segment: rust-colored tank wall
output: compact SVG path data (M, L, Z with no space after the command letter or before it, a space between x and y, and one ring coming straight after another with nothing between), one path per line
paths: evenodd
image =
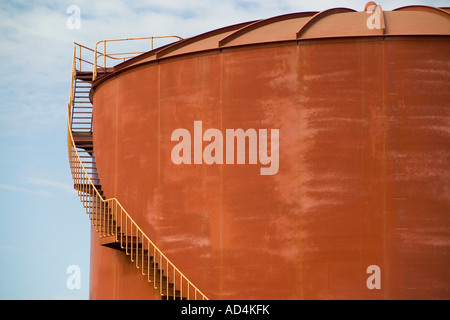
M217 53L165 60L117 74L96 89L94 97L94 143L97 165L102 187L107 197L116 197L145 232L189 279L211 299L448 299L450 295L448 235L450 199L449 187L450 139L448 132L450 89L448 64L450 48L448 40L441 38L411 38L329 40L249 47ZM260 175L260 165L173 164L171 160L172 132L181 127L192 132L195 120L203 121L203 129L218 128L225 134L225 129L280 129L279 172L271 176ZM92 239L91 298L114 297L110 292L120 292L119 286L129 282L133 289L133 297L148 298L148 292L138 283L142 278L133 267L124 267L112 249L101 247ZM366 268L377 264L381 271L381 289L368 290Z
M141 299L156 300L161 299L159 291L154 289L152 284L147 282L145 276L137 272L135 264L131 263L129 257L122 252L118 250L111 249L100 245L100 239L95 227L91 227L91 246L90 269L90 299L97 300L114 300Z

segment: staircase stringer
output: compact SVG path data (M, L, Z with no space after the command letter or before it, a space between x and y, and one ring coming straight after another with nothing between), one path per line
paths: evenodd
M101 244L124 252L141 272L159 293L163 299L185 299L189 300L208 299L159 249L142 230L116 198L104 198L96 168L94 148L92 141L92 103L77 99L77 83L84 83L90 87L92 81L86 80L86 72L82 73L82 81L78 78L82 71L77 69L76 64L77 59L82 60L76 55L77 43L74 48L70 97L67 107L68 149L70 166L75 188L92 224L99 235ZM83 124L81 128L74 125L73 117L80 105L91 108L90 115Z

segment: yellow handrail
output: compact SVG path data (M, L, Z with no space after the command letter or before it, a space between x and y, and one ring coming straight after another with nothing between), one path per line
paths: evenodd
M154 39L172 38L176 38L179 40L183 40L183 38L176 36L170 36L155 36L149 37L129 38L117 39L101 40L96 43L94 49L94 61L93 80L97 79L98 68L102 68L102 69L106 70L106 60L107 58L116 60L120 60L124 61L134 57L145 52L146 51L140 52L127 52L111 53L107 54L107 49L106 44L109 42L125 41L136 40L151 40L151 51L154 47ZM98 58L103 57L103 65L99 67L98 62ZM101 43L103 43L103 52L100 52L97 47ZM121 57L113 57L117 55Z
M74 140L71 125L71 110L74 104L73 95L73 85L76 74L76 48L78 44L74 44L74 54L73 58L70 100L67 105L67 117L69 162L74 183L81 201L89 217L101 238L108 237L114 237L114 241L129 255L132 262L136 262L136 267L142 269L142 274L147 276L147 280L153 283L154 288L159 290L160 294L175 299L180 298L209 300L159 249L150 239L131 217L116 198L104 199L89 175L83 163Z
M76 67L76 62L78 59L79 65L78 71L83 71L82 65L81 62L84 62L92 66L94 66L94 63L88 60L82 59L82 49L92 52L93 55L95 52L94 50L90 48L75 42L74 43L74 49L75 53L74 57L74 64ZM76 54L76 50L78 46L78 57Z

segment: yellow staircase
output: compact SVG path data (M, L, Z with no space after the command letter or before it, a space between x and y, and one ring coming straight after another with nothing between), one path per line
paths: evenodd
M204 300L208 298L186 278L183 274L156 246L134 221L115 197L106 199L103 194L96 168L95 155L92 134L92 113L93 107L89 96L92 82L96 78L106 74L111 70L106 64L106 59L124 61L132 56L126 53L118 54L106 54L106 41L151 40L153 50L153 39L161 37L144 38L109 40L99 41L93 50L74 42L74 48L69 102L67 108L68 143L69 161L75 188L92 224L99 235L101 245L123 252L130 257L130 263L134 263L138 269L160 294L163 300ZM98 44L103 44L104 50L100 53L97 49ZM105 62L100 67L97 63L99 57ZM87 70L83 70L82 66L87 66Z

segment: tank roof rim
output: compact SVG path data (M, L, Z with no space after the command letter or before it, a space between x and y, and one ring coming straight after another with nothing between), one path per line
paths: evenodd
M240 48L247 46L292 42L296 42L312 40L328 40L336 38L368 38L379 37L388 38L393 37L434 36L450 36L450 32L446 33L442 32L442 28L433 33L433 26L424 33L415 29L410 32L402 33L401 31L392 33L387 28L387 32L379 32L371 34L366 32L358 32L353 25L346 25L347 30L341 35L337 33L329 34L320 29L309 36L305 34L313 28L316 23L331 16L338 16L342 13L360 15L365 12L342 7L328 9L318 12L297 12L279 15L265 19L243 22L223 27L202 33L152 50L119 64L114 67L114 73L121 72L126 69L149 63L158 63L163 59L218 50L221 52L225 49ZM288 39L285 35L280 38L268 36L266 40L261 41L261 35L244 39L238 43L231 43L231 41L245 35L258 28L287 20L300 19L307 18L302 21L303 25L297 33L293 32L292 39ZM397 8L390 11L383 12L383 14L397 12L423 12L427 13L426 19L433 19L433 14L441 17L445 21L450 18L450 11L441 8L424 5L410 5ZM217 37L209 42L205 42L198 47L188 48L186 50L176 51L197 42L205 40L213 36ZM389 14L387 24L389 29L389 20L395 19L396 14ZM339 22L347 20L343 17L335 21ZM99 82L106 80L103 76ZM292 24L289 28L296 28ZM403 23L400 19L398 23Z

